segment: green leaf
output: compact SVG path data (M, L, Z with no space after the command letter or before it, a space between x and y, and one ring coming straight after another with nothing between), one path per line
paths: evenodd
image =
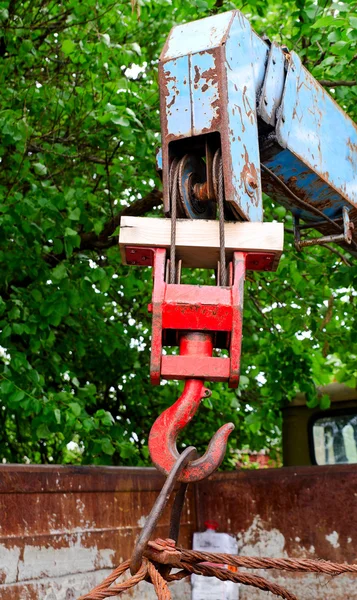
M38 439L48 439L51 435L51 433L49 429L47 424L43 423L39 425L36 430L36 435Z
M34 170L37 175L43 176L47 175L47 167L41 163L37 162L38 163L34 163Z
M128 459L132 458L135 454L135 448L132 443L126 442L122 442L120 445L120 454L123 459Z
M0 21L4 21L8 20L9 16L9 13L7 9L5 8L1 8L0 11Z
M76 208L72 210L69 214L69 219L72 220L79 220L80 218L81 212L79 208L77 206Z
M73 53L76 49L76 45L71 39L67 39L65 40L64 40L61 47L64 54L69 55Z
M66 227L65 230L65 236L69 237L72 236L77 236L77 234L78 236L77 231L76 231L69 227Z
M104 438L101 445L101 448L104 453L111 456L112 455L115 453L115 449L109 438Z
M25 392L22 390L17 389L14 393L11 394L10 399L13 402L18 402L22 400L25 396Z
M330 408L331 402L330 398L328 394L323 394L320 400L320 406L321 410L326 410Z
M31 292L32 297L34 298L37 303L42 302L43 298L42 294L41 293L38 289L33 289Z
M121 117L112 116L110 120L115 124L118 125L125 127L129 127L130 125L130 124L129 120L124 117L120 116Z
M330 26L338 27L339 26L344 25L344 20L342 19L337 19L333 16L325 16L320 18L312 25L312 29L322 28Z
M73 414L77 417L79 417L82 411L81 405L80 404L75 402L71 402L70 404L69 402L69 407L70 407Z
M52 274L51 275L53 280L58 281L62 280L63 279L67 276L67 270L64 264L60 263L52 270Z
M0 385L0 388L1 394L9 395L10 394L14 391L15 388L14 383L8 380L3 380Z

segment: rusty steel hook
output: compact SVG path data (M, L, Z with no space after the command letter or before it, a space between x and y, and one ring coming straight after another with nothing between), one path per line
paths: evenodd
M170 472L180 455L176 446L176 440L179 433L191 420L196 412L202 399L209 396L210 392L204 385L203 381L189 378L185 383L183 392L179 399L159 416L152 427L149 438L149 449L152 461L159 470L166 475ZM201 480L213 473L220 465L224 457L226 449L228 437L235 427L231 422L222 426L213 436L206 451L203 456L191 462L181 473L179 481L187 483Z

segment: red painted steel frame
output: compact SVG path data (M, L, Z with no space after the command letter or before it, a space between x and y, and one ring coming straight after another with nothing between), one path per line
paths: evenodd
M151 383L158 386L160 379L181 379L198 378L211 381L228 381L230 387L238 387L242 334L242 321L245 269L247 254L242 252L235 252L233 256L233 280L230 286L225 287L213 286L201 286L177 284L169 284L165 283L166 249L154 249L154 285L152 303L149 307L153 314L152 324ZM229 350L230 358L212 357L213 345L209 355L196 353L194 360L180 349L180 355L162 355L163 345L163 333L168 330L177 333L179 339L185 332L194 331L211 333L213 337L218 332L226 334L227 343L225 347Z

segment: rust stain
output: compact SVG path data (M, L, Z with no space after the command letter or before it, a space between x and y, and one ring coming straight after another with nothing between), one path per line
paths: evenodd
M245 163L243 168L241 172L241 177L246 189L247 193L250 195L252 203L256 206L260 205L259 204L259 198L255 191L258 187L258 173L256 167L254 163L249 161L249 155L246 146L244 146L244 155Z
M255 116L255 112L253 108L251 107L248 96L247 95L247 86L244 86L243 90L243 94L242 96L244 108L247 116L250 119L251 123L254 123Z
M245 127L243 118L242 111L241 107L238 105L234 105L236 109L237 108L238 109L241 121L241 125L242 133L244 133L246 128Z
M215 67L213 68L208 69L202 73L202 78L208 80L206 81L211 81L212 85L216 85L218 82L218 76L216 68Z
M348 137L347 144L347 145L353 153L357 153L357 143L351 142L353 141L349 138Z
M195 72L194 81L195 87L197 90L197 86L201 76L199 68L196 64L194 67Z
M357 539L357 523L353 520L343 518L345 514L355 514L355 491L357 484L357 474L355 466L334 466L325 467L307 467L272 469L262 469L257 472L221 473L198 485L198 501L200 509L198 515L200 527L205 520L214 518L219 521L221 530L230 532L238 537L251 530L251 545L262 543L268 531L278 533L282 544L280 552L284 551L286 556L319 558L340 562L354 562ZM322 498L327 498L329 502L324 502L322 507ZM316 515L318 515L318 527L316 527ZM311 589L311 598L315 596ZM345 508L341 513L341 505ZM342 600L343 595L337 599Z
M176 95L173 95L172 99L167 105L167 107L168 109L172 107L176 100ZM177 92L178 94L178 91Z

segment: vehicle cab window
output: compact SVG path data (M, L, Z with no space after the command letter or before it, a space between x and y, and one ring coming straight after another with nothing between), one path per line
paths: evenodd
M318 465L339 464L350 464L357 463L357 411L355 410L346 412L336 411L329 411L329 414L315 415L310 424L310 438L312 442L313 462Z

